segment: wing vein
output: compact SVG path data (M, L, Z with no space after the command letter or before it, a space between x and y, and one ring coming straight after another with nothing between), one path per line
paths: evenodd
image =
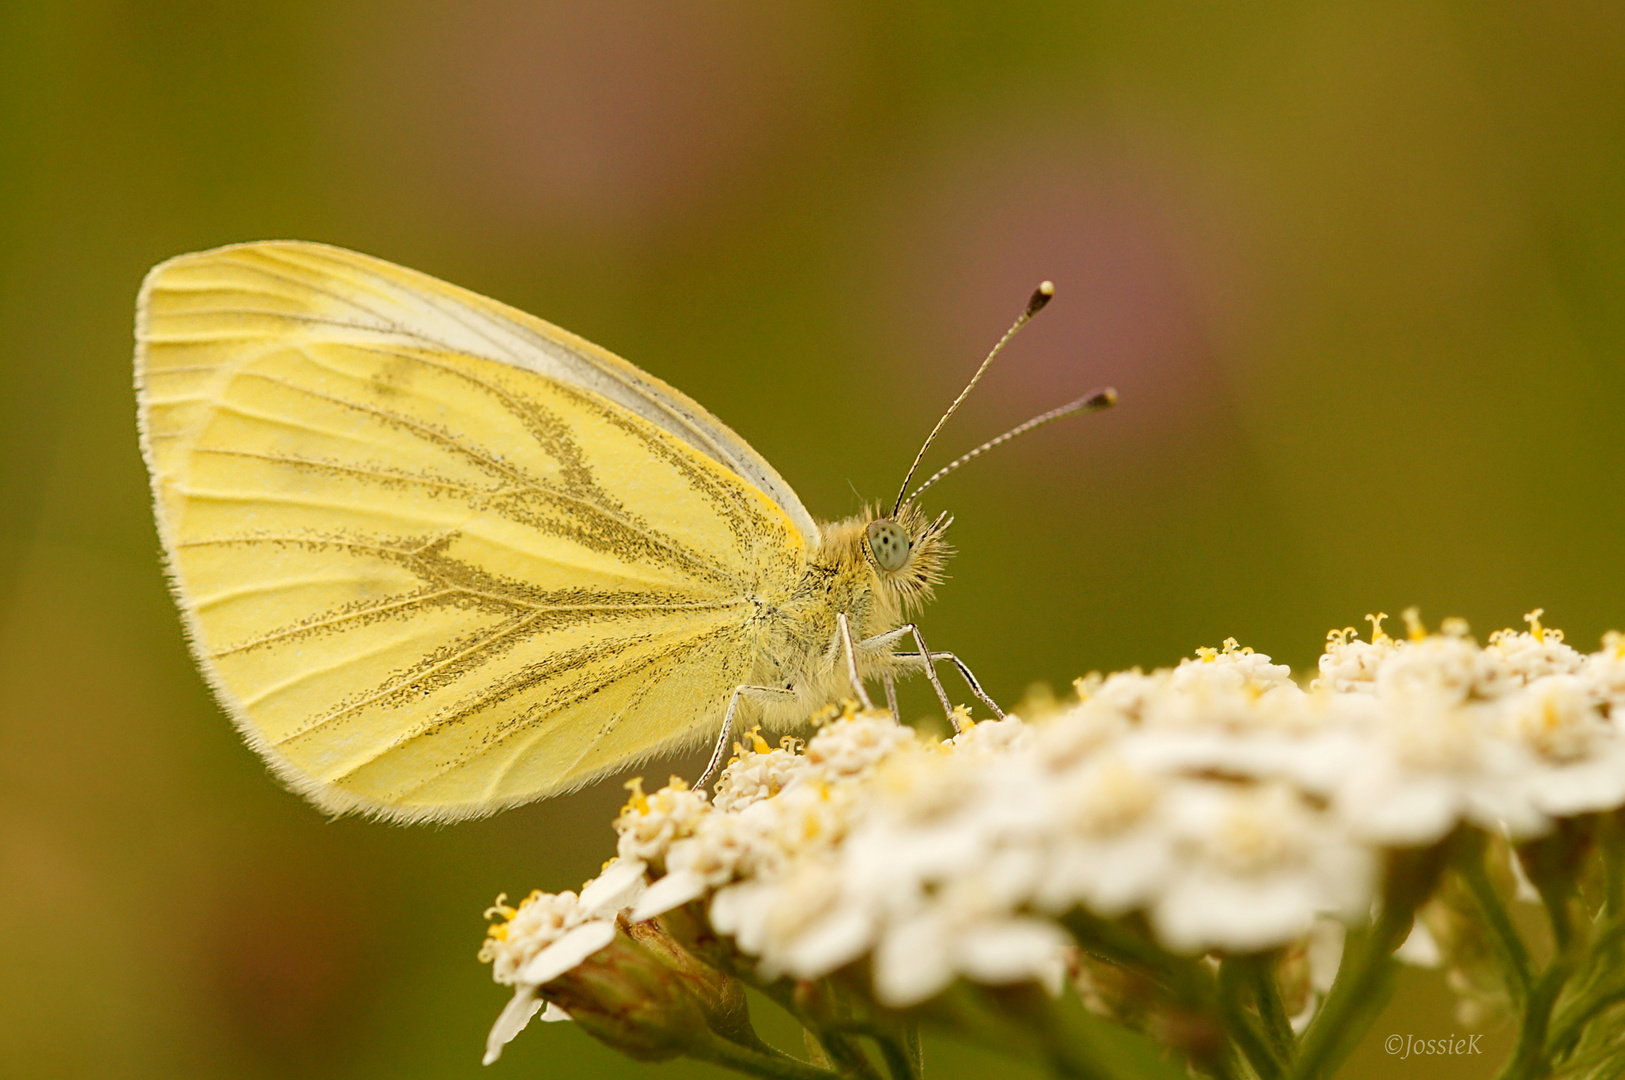
M282 630L265 634L229 648L208 652L209 659L215 660L255 649L285 639L338 626L359 619L375 616L397 610L413 608L459 591L451 588L383 601L339 615L333 615L309 622L295 624Z
M315 719L312 723L285 736L282 741L300 736L324 726L339 718L413 686L470 656L475 655L501 639L512 636L540 618L543 613L538 611L530 614L506 627L497 629L427 669L393 684L386 684L360 700L332 711ZM391 742L391 746L399 745L405 736L398 736Z
M321 470L421 486L442 488L473 496L486 497L497 497L523 490L534 490L520 486L502 487L489 489L438 477L418 476L409 473L381 468L339 464L319 459L299 456L199 446L193 453L217 456L242 458L298 467L303 466Z
M679 562L712 578L719 578L736 585L742 584L727 566L705 558L676 541L627 518L618 510L602 503L558 489L494 458L484 458L451 436L436 431L432 426L418 424L390 411L347 401L299 386L279 377L248 371L244 376L264 380L336 405L379 417L386 422L397 420L428 442L436 442L464 455L477 467L484 466L499 473L519 487L536 492L549 498L570 502L589 509L672 556ZM512 401L504 392L470 374L458 373L503 400ZM311 365L340 374L345 373L300 350ZM724 485L723 489L738 502L743 496ZM440 368L424 358L414 358L429 366Z

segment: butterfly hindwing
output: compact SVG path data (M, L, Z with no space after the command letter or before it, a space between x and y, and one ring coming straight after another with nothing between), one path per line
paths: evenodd
M334 249L248 244L173 260L154 270L143 293L137 363L144 440L166 553L199 660L241 728L286 779L325 806L409 818L465 817L575 786L610 769L690 739L715 722L753 654L749 618L758 600L782 599L803 569L805 534L784 506L731 466L592 389L523 365L462 350L497 336L467 293L406 271L420 304L363 257L352 275Z

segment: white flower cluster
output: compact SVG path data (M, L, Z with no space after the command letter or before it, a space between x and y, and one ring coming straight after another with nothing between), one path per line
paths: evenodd
M515 986L515 995L500 1015L489 1036L484 1061L487 1065L499 1058L502 1048L546 1005L541 1019L551 1022L570 1019L565 1011L538 998L537 988L567 972L609 944L616 937L616 914L636 899L645 887L642 863L625 866L613 861L598 878L586 885L579 896L571 891L554 894L533 891L516 909L506 904L502 895L485 914L487 918L499 916L503 921L491 924L478 958L493 965L493 978L500 984Z
M1584 656L1540 624L1536 612L1526 632L1502 631L1481 649L1458 623L1430 636L1412 618L1410 639L1335 631L1308 689L1268 658L1229 641L1171 669L1079 679L1079 700L1046 716L983 722L944 742L928 740L881 712L849 712L824 724L806 744L771 748L754 734L722 775L714 801L676 782L648 797L639 788L617 822L619 859L581 895L539 896L512 914L486 948L500 981L534 986L587 944L616 909L634 923L691 903L768 977L819 978L867 956L876 1000L899 1009L927 1000L960 976L983 983L1061 982L1069 938L1064 916L1081 910L1106 919L1141 912L1162 944L1177 953L1247 952L1303 942L1325 918L1354 921L1370 911L1384 849L1430 845L1463 821L1518 838L1537 836L1558 818L1625 805L1625 640L1611 635L1600 652Z

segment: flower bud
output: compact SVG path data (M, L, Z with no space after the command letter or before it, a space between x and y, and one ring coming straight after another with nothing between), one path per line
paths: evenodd
M680 981L703 1013L707 1025L713 1031L736 1042L753 1045L757 1040L750 1018L743 986L739 981L706 964L683 947L657 919L627 926L628 935L666 966Z
M540 988L541 995L564 1009L586 1032L612 1048L640 1061L663 1061L689 1052L708 1042L709 1016L727 997L726 991L708 984L697 972L675 967L659 942L647 944L631 936L623 924L608 945ZM739 1008L743 1009L743 992L738 990ZM702 966L690 957L688 962L695 968ZM640 937L651 936L639 927Z

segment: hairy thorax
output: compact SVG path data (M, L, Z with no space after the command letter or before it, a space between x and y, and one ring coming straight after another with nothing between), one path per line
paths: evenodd
M941 579L941 566L949 552L941 537L945 521L930 522L911 508L899 521L912 540L909 559L899 570L887 572L878 567L865 542L866 530L875 517L870 512L820 526L820 544L787 600L761 612L764 643L749 681L758 686L781 688L793 695L764 703L763 720L771 726L786 726L804 720L809 710L853 695L838 619L844 612L854 646L903 625L912 612L930 598L932 586ZM891 645L854 649L861 678L908 670L893 658Z

